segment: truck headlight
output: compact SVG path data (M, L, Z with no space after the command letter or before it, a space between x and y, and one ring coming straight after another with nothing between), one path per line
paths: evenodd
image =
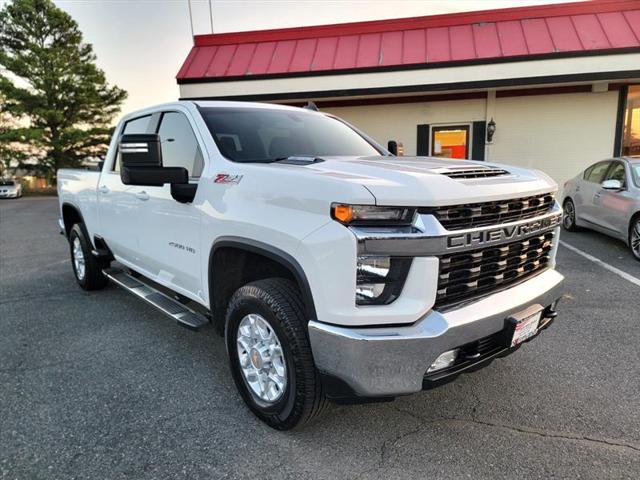
M391 303L401 294L412 260L411 258L403 257L375 256L358 256L357 261L356 305L382 305Z
M337 204L333 203L331 207L331 215L333 219L346 225L361 226L388 226L409 225L413 222L416 212L416 208L398 207L385 207L366 205L355 205Z

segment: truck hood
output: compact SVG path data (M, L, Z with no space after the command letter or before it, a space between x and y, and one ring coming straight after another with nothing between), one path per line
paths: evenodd
M323 161L302 167L317 175L328 176L363 185L374 196L378 205L403 206L438 206L506 199L557 191L557 185L552 179L542 172L505 165L477 161L451 160L429 157L401 157L377 156L375 157L323 157ZM476 177L478 173L482 175L496 175Z

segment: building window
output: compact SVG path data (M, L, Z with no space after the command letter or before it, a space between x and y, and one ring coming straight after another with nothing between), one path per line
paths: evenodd
M448 125L446 126L433 126L431 132L431 155L437 157L460 159L469 159L469 145L470 129L469 125Z
M622 139L622 147L621 152L622 156L640 156L640 85L629 86L626 102L626 106L624 114L624 119Z

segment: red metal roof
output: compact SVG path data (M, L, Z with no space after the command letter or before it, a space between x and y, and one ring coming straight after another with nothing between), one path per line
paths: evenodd
M259 78L353 71L385 70L461 62L489 62L507 58L535 59L537 55L560 56L572 52L577 54L640 47L640 0L595 0L591 1L410 18L306 27L194 36L194 45L177 76L178 83Z

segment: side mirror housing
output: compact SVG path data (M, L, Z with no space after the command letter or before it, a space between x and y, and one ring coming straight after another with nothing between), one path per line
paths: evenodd
M122 166L133 167L162 167L162 158L159 134L126 134L121 136L119 146L119 151L121 155Z
M127 185L150 186L161 186L165 184L188 184L189 176L187 169L180 167L162 167L162 155L159 136L155 134L125 134L120 138L119 149L122 163L120 174L123 184Z
M388 151L394 155L395 156L403 156L404 154L404 148L402 143L394 140L389 140L388 143Z
M126 166L123 163L120 174L122 182L126 185L147 186L162 186L165 184L187 184L189 180L188 170L183 167L150 167L140 166L136 167Z
M607 190L611 190L618 191L623 189L623 185L621 184L623 183L618 180L612 179L608 180L605 180L601 185L603 189Z

